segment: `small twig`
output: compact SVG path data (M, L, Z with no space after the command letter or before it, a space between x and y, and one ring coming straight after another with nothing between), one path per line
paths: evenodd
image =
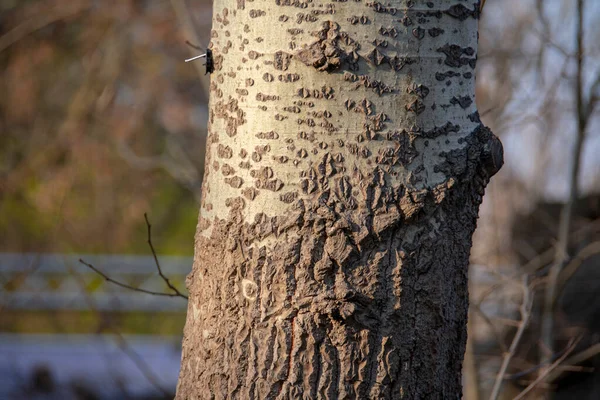
M574 258L570 260L568 264L564 267L560 274L560 281L558 285L556 296L558 298L561 294L567 284L577 270L583 263L588 258L600 253L600 241L594 241L588 245L578 252Z
M544 5L542 0L536 0L536 5L537 11L542 27L542 35L546 38L550 38L550 33L549 24L544 12ZM537 58L537 73L539 77L540 82L543 86L544 82L543 63L545 56L546 43L543 41L541 41L539 51Z
M197 59L202 58L207 56L207 53L203 53L205 54L198 55L191 58L185 59L185 62L189 62ZM187 39L185 43L189 46L195 49L200 51L202 50L200 47L193 44L189 41Z
M524 377L525 376L530 374L546 366L546 364L538 364L534 366L525 370L513 374L505 377L505 380L511 380L513 381ZM563 355L565 354L565 353L568 349L568 347L555 354L550 358L549 362L553 362Z
M185 0L170 0L171 5L181 28L184 37L190 38L194 43L201 43L200 37L193 20L191 16L192 14ZM207 95L209 92L209 81L204 76L204 72L201 64L197 63L193 63L200 77L199 82ZM191 47L195 47L192 44Z
M495 338L498 345L503 353L506 353L508 350L505 345L500 334L491 320L485 313L481 308L479 304L471 303L473 310L477 312L479 315L489 327L493 334Z
M568 366L573 366L589 359L600 353L600 343L598 343L568 358L565 362ZM550 373L546 380L549 383L553 382L561 375L563 371L555 371Z
M481 118L494 111L499 107L491 107L481 113L480 114L480 118Z
M522 320L514 320L509 318L499 317L491 317L495 320L501 323L502 324L513 327L517 327L517 328L521 326Z
M511 359L514 355L530 318L533 301L533 297L531 295L527 275L522 277L523 299L520 312L521 314L521 322L510 346L508 352L504 354L502 364L498 373L490 396L490 400L495 400L497 399L508 367Z
M171 397L172 393L163 388L157 377L149 366L144 361L129 345L123 336L116 328L112 322L108 322L106 328L112 332L119 348L131 360L146 379L146 380L167 398ZM79 273L68 267L71 273L79 284L89 308L98 315L101 319L105 320L103 313L99 311L96 302L85 289L85 282ZM91 265L84 262L80 259L79 261L91 268L109 281L122 286L123 285L110 279L103 274ZM161 295L168 295L170 294L153 293L145 291L147 293ZM127 288L138 291L144 291L129 287Z
M79 258L79 262L84 265L91 269L107 281L118 286L131 290L143 293L160 296L175 297L183 297L187 299L187 297L183 295L175 293L166 293L156 292L134 287L124 283L117 281L113 279L108 276L91 264L86 262Z
M596 104L598 100L598 91L600 88L600 72L598 72L595 79L591 86L589 98L587 106L585 111L586 115L586 118L590 118L595 108Z
M548 374L559 366L566 357L570 354L581 339L580 337L573 340L571 340L566 350L562 356L553 363L539 375L537 379L528 386L512 400L520 400L536 386L545 379Z
M131 165L139 169L145 170L162 169L188 189L197 197L199 196L197 188L200 187L202 173L192 164L186 153L172 136L167 136L166 147L162 154L153 156L140 156L134 151L125 139L116 140L117 150L120 156Z
M546 276L553 265L552 260L556 251L554 248L550 248L539 255L524 266L522 268L525 273L533 274L537 277ZM582 240L586 235L595 234L600 227L600 219L596 219L586 224L570 234L570 242L576 242ZM570 260L566 261L570 263Z
M113 333L116 342L121 351L126 354L148 381L167 398L169 398L174 395L168 391L160 384L157 376L138 353L133 349L131 347L122 334L114 329L111 329Z
M195 45L188 40L186 40L185 43L189 46L196 50L202 50L199 46Z
M151 239L151 225L149 221L146 213L144 213L144 216L147 227L147 242L151 250L158 272L160 276L166 284L174 293L174 295L188 299L188 297L181 293L176 287L172 285L170 281L163 273L156 253Z
M482 13L486 0L481 0L479 10L480 13Z
M577 56L576 60L577 72L574 93L576 99L577 121L576 141L571 162L571 171L569 182L569 197L560 215L559 238L556 250L555 260L550 269L548 276L548 283L546 287L543 307L541 340L543 345L549 349L549 354L553 354L554 336L554 308L558 284L558 278L563 268L567 263L569 258L568 253L569 237L571 229L573 207L578 198L579 181L583 144L585 140L587 125L590 117L586 113L586 107L583 95L583 70L584 48L584 29L583 22L584 0L577 0L577 32L576 36L577 48ZM547 356L542 355L542 364L547 360ZM548 375L544 371L543 376Z

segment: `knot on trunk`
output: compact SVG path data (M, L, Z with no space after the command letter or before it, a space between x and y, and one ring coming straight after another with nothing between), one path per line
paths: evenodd
M481 125L480 129L478 129L478 135L480 146L479 158L474 179L475 189L479 196L483 196L487 185L492 177L500 170L504 162L503 155L503 146L499 138L492 133L487 127Z
M489 179L499 171L503 165L504 161L503 156L503 146L499 138L492 134L491 134L487 142L483 146L481 157L481 167L483 171L488 178Z
M341 68L343 60L350 61L355 64L358 60L358 56L355 51L358 49L358 44L348 37L347 33L341 32L338 24L331 21L323 22L322 29L312 34L319 39L315 42L305 47L295 54L295 58L308 66L312 66L318 70L330 72ZM349 46L348 51L341 46Z

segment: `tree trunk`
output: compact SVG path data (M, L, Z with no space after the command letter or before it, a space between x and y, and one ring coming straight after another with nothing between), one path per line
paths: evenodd
M468 301L467 270L472 237L485 185L502 164L502 145L480 121L474 102L474 70L476 61L478 4L457 0L401 0L388 2L293 0L215 0L211 43L214 63L211 86L209 129L203 197L196 238L194 268L187 281L190 294L177 399L287 399L291 398L418 399L461 398L461 362L465 348Z

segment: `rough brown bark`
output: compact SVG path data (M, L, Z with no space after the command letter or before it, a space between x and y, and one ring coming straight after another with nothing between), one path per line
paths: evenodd
M373 2L271 1L215 1L212 42L216 70L212 75L209 133L202 207L196 236L194 268L187 281L190 296L177 398L287 399L291 398L418 399L457 398L461 397L461 366L465 347L468 301L467 270L471 241L485 184L502 165L502 144L480 123L473 99L478 5L459 0Z

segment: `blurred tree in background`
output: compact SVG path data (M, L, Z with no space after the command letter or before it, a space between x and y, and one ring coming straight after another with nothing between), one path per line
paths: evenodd
M156 239L162 253L191 254L203 160L203 143L206 126L206 95L196 69L182 60L188 55L185 42L189 39L180 28L173 4L168 1L110 0L44 1L4 1L0 2L0 194L0 251L24 251L138 253L145 252L143 212L150 212L156 227ZM200 38L208 42L210 6L207 0L188 9Z

